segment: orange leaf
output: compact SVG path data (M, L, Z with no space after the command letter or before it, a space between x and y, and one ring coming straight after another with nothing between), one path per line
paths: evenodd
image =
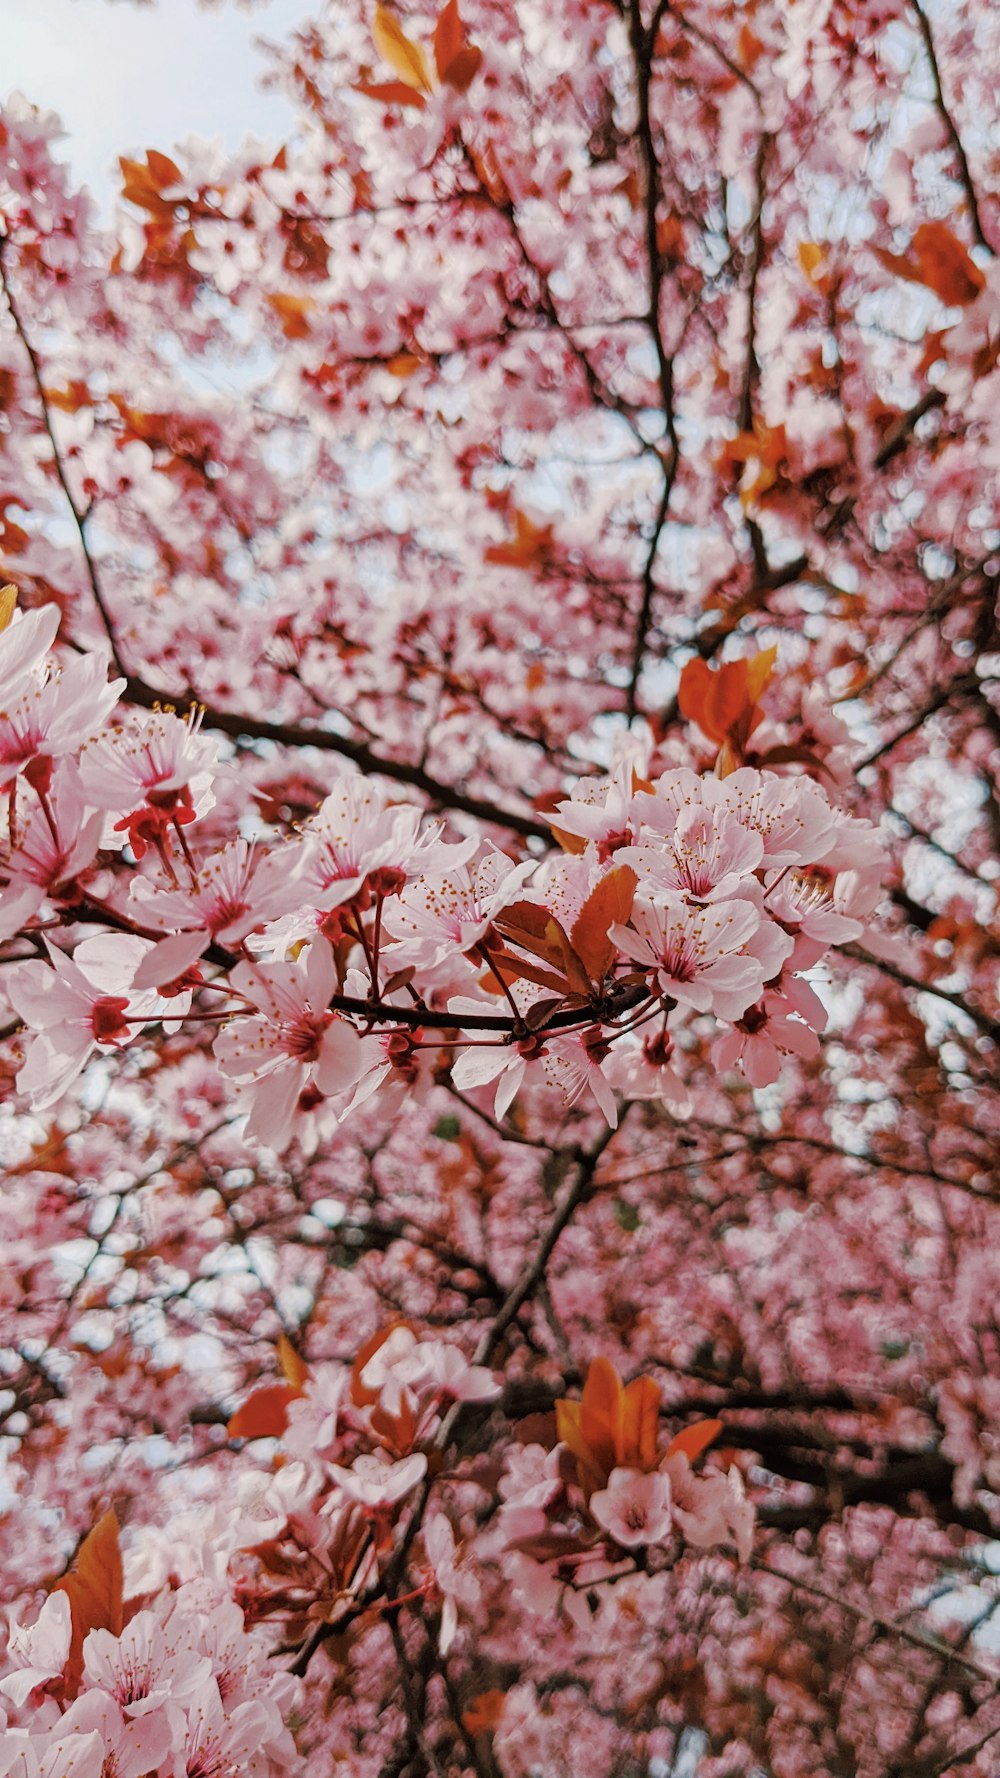
M379 1391L369 1389L361 1383L362 1373L370 1360L397 1328L410 1326L403 1318L397 1318L378 1330L366 1340L356 1355L351 1374L351 1400L356 1407L368 1406L377 1401Z
M472 1737L494 1731L500 1722L506 1695L502 1690L492 1689L475 1696L467 1709L462 1712L461 1721L467 1733Z
M442 81L460 95L467 92L480 68L483 60L482 52L477 46L467 45L450 62L442 76Z
M288 1383L268 1383L255 1390L230 1419L227 1425L229 1438L252 1439L267 1437L280 1437L285 1430L289 1405L302 1394L301 1388Z
M485 559L490 562L524 568L541 566L550 552L553 539L553 525L537 526L520 511L515 511L515 537L510 541L486 547Z
M985 285L985 277L964 246L943 221L932 221L920 225L915 232L909 253L898 255L875 247L874 252L881 264L901 277L929 288L948 306L965 306L974 301Z
M170 157L155 149L147 149L146 159L151 179L161 188L182 182L181 169Z
M459 16L457 0L448 0L437 20L433 41L436 68L439 79L460 94L466 92L482 63L482 51L468 43L464 25Z
M427 101L421 92L412 89L402 81L380 83L358 82L353 89L367 97L389 104L393 103L423 108Z
M590 893L571 928L570 941L593 983L601 984L615 954L615 946L608 935L609 927L615 923L625 924L629 920L638 879L629 866L618 866L605 875Z
M301 1391L310 1377L308 1366L285 1335L280 1333L276 1348L281 1369L289 1384Z
M714 670L700 657L688 662L682 670L678 692L678 704L683 714L698 725L710 740L720 744L729 739L739 744L745 741L753 725L754 709L773 671L777 650L773 647L740 660L724 663Z
M580 1425L582 1438L606 1476L615 1466L622 1439L624 1387L613 1365L604 1357L597 1357L591 1363L582 1394Z
M379 54L391 67L406 87L427 94L433 93L434 83L425 53L418 44L407 38L395 17L383 6L377 5L372 32L374 45Z
M800 265L808 280L817 288L822 288L824 281L824 271L826 252L824 246L808 241L802 241L798 247L798 257Z
M72 1636L66 1671L68 1692L76 1692L82 1673L82 1646L91 1629L105 1629L118 1636L123 1628L123 1575L119 1541L119 1527L114 1508L109 1508L80 1545L70 1572L58 1582L53 1590L67 1593L71 1607Z
M8 583L0 587L0 633L11 623L16 607L18 594L18 588L12 583Z
M433 45L436 69L440 79L444 80L449 66L466 46L466 36L464 26L459 15L457 0L448 0L437 20L433 36Z
M649 1471L656 1467L658 1425L661 1397L659 1388L651 1377L638 1377L624 1389L621 1438L617 1456L620 1464Z
M300 339L309 335L310 331L308 316L314 305L311 298L280 293L269 293L265 299L280 320L284 336L289 339Z
M668 1447L668 1455L684 1455L691 1464L713 1443L723 1429L723 1423L719 1419L697 1422L676 1435Z

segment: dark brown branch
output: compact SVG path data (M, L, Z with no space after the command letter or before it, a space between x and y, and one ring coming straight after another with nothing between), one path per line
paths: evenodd
M930 69L934 88L936 108L943 124L958 165L960 181L964 190L974 237L978 245L992 253L994 250L983 229L977 194L966 152L953 116L945 99L939 63L930 22L919 0L911 0Z

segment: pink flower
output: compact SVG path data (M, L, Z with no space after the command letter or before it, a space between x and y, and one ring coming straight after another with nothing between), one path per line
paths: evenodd
M657 892L704 901L719 901L738 896L741 887L762 862L764 847L759 833L743 825L726 806L693 806L681 808L670 831L660 837L643 828L638 846L623 848L616 856L616 863L629 865Z
M664 1459L661 1477L669 1480L673 1501L673 1515L687 1542L697 1548L706 1548L729 1544L735 1545L741 1561L748 1561L751 1553L755 1510L746 1498L742 1477L738 1469L731 1467L726 1475L716 1470L696 1478L686 1457L677 1453Z
M592 1093L610 1128L617 1128L618 1110L613 1089L603 1070L602 1063L606 1046L598 1029L546 1039L540 1063L542 1073L547 1083L560 1092L567 1106L573 1106L587 1089Z
M0 940L17 933L41 905L47 894L59 898L59 890L74 891L75 882L92 864L100 844L103 823L100 813L90 813L83 800L75 767L69 762L57 768L44 811L36 799L0 867L8 879L0 909Z
M269 1719L265 1707L258 1701L240 1703L229 1713L225 1712L216 1680L208 1678L187 1704L187 1730L174 1769L177 1778L234 1778L248 1770L254 1770L254 1761L268 1735Z
M621 1546L628 1548L667 1542L671 1534L671 1488L667 1476L661 1472L646 1474L626 1468L616 1468L610 1474L606 1488L590 1497L590 1511L597 1523Z
M212 775L218 760L218 744L199 735L200 713L192 710L185 722L168 710L131 717L128 725L106 732L84 749L80 761L81 782L89 802L98 809L127 812L115 830L126 833L136 857L142 859L149 843L163 844L166 831L172 824L188 825L212 806Z
M557 805L553 825L563 832L574 835L596 845L599 858L603 860L633 839L637 826L636 806L633 791L634 773L632 761L628 760L617 767L613 775L580 783L575 788L573 797Z
M253 1103L246 1134L280 1152L292 1138L299 1098L309 1084L325 1096L343 1092L355 1082L361 1069L363 1052L360 1038L352 1026L327 1008L338 983L332 949L318 937L306 952L306 961L239 965L231 974L233 988L261 1011L255 1016L235 1018L219 1035L215 1051L224 1074L253 1084Z
M104 1778L106 1749L98 1732L64 1734L60 1731L38 1736L5 1734L0 1745L0 1778Z
M172 1750L174 1738L171 1714L161 1708L144 1715L126 1716L116 1701L103 1690L91 1690L83 1693L65 1712L60 1728L80 1734L91 1732L100 1736L104 1751L103 1778L137 1778L156 1769Z
M740 1066L750 1085L758 1089L778 1079L784 1055L795 1054L804 1058L814 1058L819 1052L818 1038L809 1025L787 1015L792 1010L781 994L765 993L761 1001L748 1009L736 1025L722 1034L712 1047L711 1055L714 1066L720 1070Z
M401 897L387 905L385 917L386 930L399 941L406 958L429 969L455 952L471 951L487 934L491 919L514 898L537 867L535 860L516 865L501 851L492 851L473 866L456 870L439 879L421 878L405 889Z
M16 701L30 687L32 679L38 672L55 639L60 620L60 610L54 602L31 611L16 614L12 622L0 632L0 705L7 706Z
M84 1672L87 1683L109 1695L128 1718L144 1717L171 1703L182 1703L192 1697L210 1673L209 1659L166 1633L154 1612L144 1609L131 1618L119 1637L104 1629L91 1629L83 1643Z
M152 993L134 994L131 985L137 966L150 950L148 942L136 936L112 934L93 937L78 945L72 959L45 940L52 966L30 961L12 968L6 985L14 1008L34 1035L27 1046L24 1062L17 1077L19 1090L29 1095L35 1108L46 1108L61 1097L97 1048L118 1049L128 1044L141 1024L161 1018L168 1007ZM170 1012L179 1016L187 1010L191 997L182 996L169 1003Z
M738 1018L759 996L765 982L778 972L782 958L791 951L791 942L774 926L771 934L760 935L763 923L758 908L748 901L717 902L702 908L667 900L641 901L634 906L630 926L612 925L611 938L627 956L655 972L659 992L699 1012L714 1010L720 1018ZM767 956L763 963L751 949L751 943L760 936L767 938Z
M98 726L126 688L124 679L108 682L106 664L99 655L89 654L70 660L62 670L54 669L47 679L28 686L17 699L0 712L0 793L9 789L19 773L24 772L33 786L44 793L48 789L54 759L76 750Z
M501 1394L501 1386L486 1367L470 1365L458 1347L442 1341L418 1339L409 1328L401 1327L393 1330L365 1366L361 1374L361 1382L366 1389L379 1391L381 1404L389 1414L398 1414L405 1394L410 1393L415 1397L430 1393L452 1400L484 1402L494 1400Z
M456 1567L456 1550L454 1534L450 1521L439 1511L425 1523L423 1530L424 1547L433 1572L434 1584L442 1599L442 1608L438 1644L441 1655L446 1656L452 1646L458 1625L458 1608L460 1604L466 1609L473 1608L479 1597L479 1587L474 1577Z
M356 1458L350 1469L334 1464L329 1465L330 1473L341 1490L349 1499L371 1510L396 1504L414 1489L426 1473L427 1459L423 1453L416 1453L396 1463L376 1454L364 1454Z
M367 888L374 893L398 893L412 875L443 874L466 863L477 848L475 838L453 845L440 843L442 824L430 824L421 831L422 813L414 804L389 807L363 776L341 778L303 830L302 899L329 913Z
M159 889L140 879L133 884L133 902L142 924L173 934L157 944L135 977L137 987L156 987L175 980L200 958L210 941L237 946L255 927L297 907L301 899L296 874L301 862L291 846L263 855L256 855L250 843L239 838L214 855L201 868L194 888Z
M69 1654L71 1638L71 1617L70 1602L66 1593L57 1590L47 1598L34 1624L28 1627L13 1621L10 1627L5 1659L12 1669L0 1681L0 1690L18 1707L23 1706L32 1691L61 1676Z

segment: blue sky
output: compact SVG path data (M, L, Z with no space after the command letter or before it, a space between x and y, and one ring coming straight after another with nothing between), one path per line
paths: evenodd
M3 49L0 58L0 98L18 89L38 106L59 112L68 135L59 152L106 210L117 172L117 155L155 146L166 152L189 132L237 145L248 133L278 143L291 129L291 110L280 97L259 92L259 77L265 62L253 41L260 36L280 40L299 23L322 10L320 0L260 0L249 15L232 2L206 11L193 0L157 0L157 4L137 5L106 0L3 0Z

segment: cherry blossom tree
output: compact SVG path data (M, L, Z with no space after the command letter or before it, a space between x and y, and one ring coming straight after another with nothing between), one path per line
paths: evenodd
M15 97L0 124L0 794L0 1439L0 1778L228 1778L347 1770L361 1778L989 1778L1000 1747L1000 1231L996 1211L1000 804L1000 303L995 6L926 0L468 0L349 8L333 0L268 59L299 120L281 152L196 143L122 159L120 201L106 226L60 162L57 118Z

